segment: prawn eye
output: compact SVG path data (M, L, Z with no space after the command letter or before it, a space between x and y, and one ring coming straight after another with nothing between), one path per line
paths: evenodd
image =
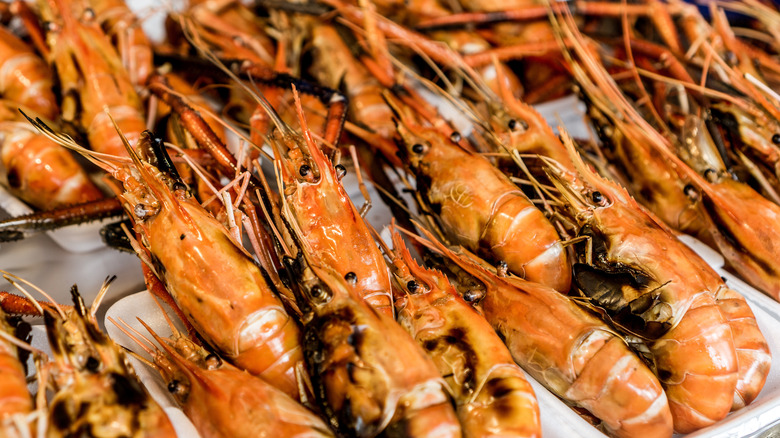
M683 188L684 193L687 197L693 201L697 200L698 198L698 194L695 189L695 188L692 184L688 184Z
M419 289L419 283L413 280L410 280L406 285L406 286L410 293L416 293Z
M351 284L355 284L356 283L358 279L356 274L353 272L348 272L344 277L347 282Z
M717 177L717 172L713 169L710 168L705 170L704 175L705 179L710 182L715 182L715 181Z
M346 175L347 171L347 169L341 164L339 164L334 167L336 171L337 178L340 180Z
M214 353L210 353L204 359L207 369L212 370L219 368L221 365L221 359L218 355Z
M510 130L515 130L519 128L526 129L528 129L528 123L522 120L512 119L508 121L508 126Z
M776 133L772 136L771 141L775 144L780 144L780 133Z
M174 379L168 384L167 388L170 393L176 395L181 395L185 390L185 388L181 381Z
M303 177L307 176L310 173L311 169L309 165L305 165L304 163L299 169L299 174Z
M604 198L603 194L598 191L594 191L591 195L592 199L595 204L601 204L604 202Z
M496 267L496 275L500 277L506 277L509 269L508 264L506 261L500 260L502 261L499 261Z
M313 299L320 303L325 303L329 301L330 297L327 290L318 285L314 285L310 290L310 294Z
M456 143L460 142L462 138L461 134L457 131L455 131L450 134L450 140L455 143Z
M100 366L100 364L99 360L92 356L90 356L86 361L84 366L86 370L92 372L92 373L97 372Z
M412 146L412 152L414 152L416 154L422 154L424 151L424 147L421 143L417 143Z
M475 289L470 289L463 292L463 299L471 304L480 300L484 297L484 291L479 290Z

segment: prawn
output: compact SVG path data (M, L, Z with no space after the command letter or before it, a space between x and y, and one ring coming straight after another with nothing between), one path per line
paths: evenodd
M140 319L139 321L159 344L159 348L123 320L124 328L111 318L114 324L149 354L153 361L146 363L160 373L168 390L204 438L229 437L251 437L281 433L285 436L332 437L332 433L324 421L280 390L266 382L239 369L198 345L177 331L169 320L173 335L169 338L162 338Z
M0 432L6 427L5 423L10 421L11 416L23 416L33 411L33 401L28 389L23 365L20 361L16 346L3 336L0 340ZM0 330L4 335L14 336L14 330L8 320L5 312L0 309Z
M99 329L95 318L96 304L88 308L75 285L71 289L74 306L66 309L54 303L39 303L29 298L13 296L15 300L4 297L2 304L6 311L43 315L49 345L53 354L52 361L43 365L49 377L46 382L40 382L41 386L52 387L55 392L49 404L47 427L47 437L67 437L78 435L109 437L120 436L138 438L175 438L176 433L165 412L151 397L138 379L122 349ZM99 304L114 276L105 281L96 299ZM33 287L30 283L4 273L6 278L16 286L16 279Z
M81 21L73 16L65 0L40 0L42 15L45 20L59 24L48 28L47 41L51 51L50 60L56 67L63 92L62 116L64 120L76 123L86 131L89 144L95 151L118 156L127 156L121 137L116 133L112 122L105 111L105 107L113 115L125 136L132 145L136 143L145 127L141 101L119 57L109 39L95 21L93 16L86 14Z
M564 136L577 170L576 175L551 161L545 168L550 179L559 191L561 206L555 210L574 225L574 237L585 240L584 249L578 250L574 271L575 284L592 304L605 312L620 332L643 339L647 345L658 375L666 391L675 421L675 429L681 432L690 432L714 423L724 417L731 410L735 396L735 387L743 378L743 371L751 379L754 366L767 373L771 357L761 331L750 332L755 337L747 347L755 346L757 363L753 364L750 356L739 362L729 319L721 311L717 295L726 287L719 275L654 217L637 205L624 189L601 178L588 169L575 153L570 138Z
M565 16L557 23L561 30L573 42L572 47L583 62L579 63L568 57L574 76L586 94L590 112L596 114L596 122L601 124L600 135L607 141L620 146L616 152L623 165L632 169L634 191L657 216L676 229L691 233L720 251L729 263L745 280L776 299L780 296L780 276L772 261L777 259L780 246L774 237L780 215L780 206L764 198L747 185L736 181L715 169L693 169L675 153L675 147L671 141L656 131L631 106L594 55L586 47L570 16ZM696 165L701 165L701 157L697 157ZM697 170L705 174L706 179Z
M145 84L148 77L154 70L152 45L145 33L138 18L130 9L124 0L87 0L88 5L95 15L96 19L115 45L126 70L132 83L141 86Z
M125 147L133 162L120 161L115 164L95 157L68 138L57 134L38 122L30 121L54 140L87 156L123 183L125 191L121 196L128 215L132 218L144 248L139 255L162 281L178 306L205 340L237 366L262 377L293 397L300 394L296 370L302 359L297 325L287 312L263 273L223 226L206 211L189 193L184 184L167 169L165 174L146 161L126 142ZM164 149L155 151L151 133L144 131L137 149L146 156L165 153Z
M403 106L389 94L385 94L388 101L395 110L398 123L397 136L401 154L417 180L419 193L430 211L434 212L438 222L449 238L472 251L476 251L492 260L505 262L510 271L526 279L544 284L562 292L568 291L571 279L571 267L555 228L519 189L499 170L483 157L464 151L434 128L422 125L407 107Z
M393 230L393 272L396 285L394 294L398 323L407 330L431 357L453 393L465 437L501 436L506 437L541 437L541 428L538 405L532 387L504 344L481 314L461 298L449 281L441 272L421 267L412 258L399 233Z
M300 308L303 313L303 347L317 401L333 429L345 435L359 437L373 437L384 431L385 434L412 437L461 437L461 429L442 380L432 362L409 335L387 314L375 310L364 300L359 298L353 282L329 268L315 265L306 250L302 249L297 258L285 257L284 262ZM291 230L298 242L304 237Z
M391 317L393 310L390 292L391 284L388 270L383 257L361 215L350 199L340 181L343 176L343 166L333 165L314 140L307 124L296 88L292 86L301 133L297 133L284 123L270 106L262 105L263 109L281 131L271 137L276 159L276 167L283 199L282 214L302 238L301 244L318 266L327 266L356 285L351 290L358 291L359 296L379 311Z
M618 437L671 437L673 428L671 412L666 394L652 371L629 349L624 340L599 319L579 306L570 298L546 286L509 276L500 277L463 249L456 253L434 240L424 240L424 244L444 256L485 286L484 296L478 303L478 307L494 329L504 341L516 362L530 375L568 403L585 409L599 419L604 430L611 435ZM433 239L430 234L422 230L428 239Z
M395 131L395 126L392 122L392 112L382 97L383 86L369 71L366 67L353 56L336 26L322 24L312 29L312 48L315 56L311 72L321 83L332 88L338 88L342 83L349 102L348 118L353 121L368 128L370 133L358 134L374 147L386 152L390 160L395 159L395 155L387 152L396 149L391 140Z

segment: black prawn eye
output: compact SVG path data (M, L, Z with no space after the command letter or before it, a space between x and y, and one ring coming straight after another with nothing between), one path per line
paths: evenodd
M705 179L710 182L715 182L717 178L717 173L715 169L710 168L705 170L704 175Z
M170 393L175 394L181 392L183 388L180 381L174 379L168 384L167 388Z
M604 196L598 191L594 191L591 195L592 199L595 204L602 204L604 201Z
M775 144L780 144L780 133L776 133L772 136L771 141Z
M339 164L334 167L336 171L337 178L340 180L341 179L346 175L347 171L346 167L341 164Z
M475 289L469 289L464 292L462 296L465 301L472 303L479 301L483 296L484 298L484 291L479 290Z
M305 165L304 163L299 169L299 174L304 177L308 175L310 173L311 169L309 165Z
M414 152L416 154L422 154L424 151L424 147L421 143L417 143L412 146L412 152Z
M698 194L695 188L692 184L688 184L683 188L684 193L689 199L694 200L698 199Z
M209 353L204 359L207 368L211 370L219 368L221 365L221 359L218 355L214 353Z
M344 277L347 282L351 284L355 284L357 281L357 275L353 272L348 272Z
M528 129L528 123L523 120L512 119L508 121L508 126L510 130L515 130L519 128L526 129Z
M100 366L100 364L99 360L92 356L90 356L86 361L84 366L86 370L90 371L91 372L97 372Z
M410 293L415 293L418 291L419 287L419 283L413 280L410 280L406 285L406 286Z
M462 137L460 133L456 131L455 131L450 134L450 140L455 143L457 143L461 141Z
M501 260L497 263L496 270L496 275L500 277L504 277L507 276L509 268L508 265L509 264L505 261Z

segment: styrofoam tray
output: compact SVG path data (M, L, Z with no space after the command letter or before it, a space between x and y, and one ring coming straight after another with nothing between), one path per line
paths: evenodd
M93 251L97 249L106 247L100 236L100 228L109 223L114 222L118 219L115 217L82 224L72 225L51 231L46 231L46 234L60 246L67 251L75 253L81 253ZM13 217L25 215L33 213L32 209L1 186L0 187L0 208Z

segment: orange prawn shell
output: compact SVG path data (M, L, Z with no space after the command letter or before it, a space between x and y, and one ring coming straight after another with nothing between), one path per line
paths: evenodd
M580 229L587 227L604 240L604 252L596 256L604 263L633 268L648 276L648 284L635 296L623 296L629 302L652 292L657 311L646 310L652 315L670 316L657 322L669 325L669 329L658 338L645 340L654 360L660 380L664 385L675 422L675 431L690 432L714 423L727 415L733 404L739 371L735 347L729 323L720 311L715 295L722 285L720 277L655 219L638 206L625 190L593 173L577 158L575 162L586 183L573 175L559 169L548 172L564 197L571 213L579 223ZM601 202L590 201L597 190L602 195Z
M184 405L184 411L205 438L226 436L237 437L256 437L262 434L284 433L285 436L332 436L327 426L313 413L304 414L305 408L284 393L258 379L236 369L209 371L207 376L202 373L194 374L189 381L197 383L191 386L189 400L200 400L206 404L197 406L189 402ZM275 422L269 418L283 417L281 421ZM245 417L252 416L251 421Z
M236 364L256 374L275 376L295 386L292 366L283 370L273 370L276 360L289 353L291 361L300 356L298 344L299 333L296 324L287 314L281 302L272 292L259 270L248 257L238 250L233 241L225 234L223 226L205 212L199 205L193 206L191 202L181 202L180 207L185 213L161 214L141 225L153 258L159 262L157 270L179 306L202 335ZM264 355L265 359L255 361L257 355Z
M122 0L89 0L89 5L96 14L96 18L116 41L117 47L131 79L134 84L143 85L154 69L152 48L151 44L142 27L139 20L129 8L126 2Z
M708 230L704 230L702 238L708 243L718 248L732 267L736 271L748 282L776 300L780 300L780 270L774 267L780 256L780 242L777 238L777 230L780 225L780 206L764 198L746 184L739 183L728 178L719 183L710 185L702 204L713 221Z
M315 27L312 31L313 35L312 43L318 55L314 60L315 64L312 73L318 77L319 81L332 88L338 88L342 81L349 100L349 117L363 124L384 138L392 138L395 128L392 122L392 112L382 97L383 88L377 79L368 72L364 65L354 58L334 27L325 25Z
M26 414L32 411L33 407L33 402L27 386L26 378L22 364L18 358L16 347L0 338L0 424L2 424L2 419L8 416L16 414ZM0 329L6 333L10 334L10 328L4 319L6 314L0 310Z
M141 101L119 57L107 36L95 22L83 22L74 17L63 0L55 0L57 10L50 10L45 12L64 23L61 29L49 32L47 39L52 50L51 57L58 71L64 94L72 92L63 104L63 112L69 117L75 116L75 105L72 101L73 95L78 96L81 111L79 123L87 132L90 145L94 150L120 156L127 156L121 139L106 112L106 107L131 145L137 143L145 127Z
M316 351L308 353L313 381L327 389L325 396L331 409L339 415L344 412L359 419L357 436L372 436L389 425L401 426L406 436L461 436L461 428L434 364L390 315L375 310L364 301L356 298L356 294L342 277L328 268L322 269L311 264L312 271L332 292L327 302L315 305L305 331L306 345L318 347Z
M57 100L53 91L53 80L51 71L45 61L37 56L24 42L20 40L4 27L0 27L0 70L0 93L4 98L31 109L47 119L55 119L58 114Z
M104 195L89 179L86 173L68 151L40 134L19 123L10 122L12 124L0 125L0 143L2 147L0 157L7 172L9 186L13 193L37 208L45 210L101 199Z
M659 381L646 365L628 348L626 344L599 319L576 304L568 297L548 287L513 277L499 277L487 270L469 255L457 254L438 242L433 241L435 248L486 286L487 291L479 306L489 323L504 340L515 361L537 380L561 398L586 409L602 421L605 428L610 434L619 437L645 436L650 437L670 437L673 431L672 418L666 395Z

